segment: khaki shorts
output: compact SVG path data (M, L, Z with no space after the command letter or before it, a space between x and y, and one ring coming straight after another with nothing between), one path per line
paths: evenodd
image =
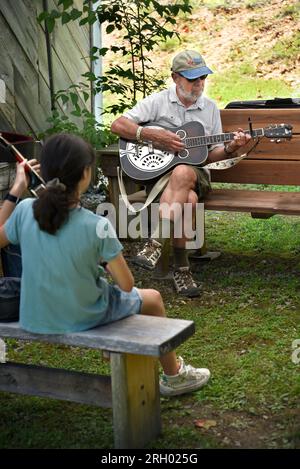
M195 188L195 192L197 193L199 201L203 200L211 189L211 185L210 183L209 176L206 171L200 168L194 166L190 166L195 172L197 176L197 184ZM156 182L160 179L158 177L157 179L153 180L145 185L146 194L148 195ZM154 202L158 202L160 198L161 193L155 198ZM162 191L163 192L164 188Z

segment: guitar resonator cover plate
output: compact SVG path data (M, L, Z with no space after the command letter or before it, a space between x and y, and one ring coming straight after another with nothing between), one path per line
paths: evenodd
M166 151L163 151L149 147L151 146L146 144L142 145L138 145L128 142L126 148L124 152L132 165L141 170L146 171L152 171L159 170L167 166L174 158L174 154Z

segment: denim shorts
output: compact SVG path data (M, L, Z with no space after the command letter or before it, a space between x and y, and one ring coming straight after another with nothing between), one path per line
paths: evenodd
M3 275L9 277L16 277L20 278L22 274L22 264L21 253L19 245L8 244L5 248L1 248L1 259L2 263Z
M109 284L109 299L108 308L106 312L101 313L101 317L100 321L98 325L103 325L111 322L116 321L131 315L138 314L141 312L142 300L141 296L137 288L135 286L130 292L126 292L120 289L118 286Z

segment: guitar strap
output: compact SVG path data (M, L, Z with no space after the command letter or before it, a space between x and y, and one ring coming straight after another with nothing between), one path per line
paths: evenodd
M164 189L168 182L172 171L168 172L157 181L149 193L145 202L141 208L137 209L129 202L123 180L123 172L121 168L117 166L117 173L120 192L123 201L130 212L137 213L141 211L154 201L159 193ZM215 170L223 170L232 167L246 157L249 152L253 150L254 146L249 151L237 157L222 160L205 165L200 169Z
M169 172L162 176L155 184L148 195L146 200L142 207L138 209L134 208L132 204L129 202L123 180L123 172L121 168L117 166L117 173L120 192L123 201L130 212L137 213L141 211L154 201L157 196L164 188L167 184L169 180L172 171Z

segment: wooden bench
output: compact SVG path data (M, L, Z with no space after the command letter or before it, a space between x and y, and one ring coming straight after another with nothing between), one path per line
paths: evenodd
M161 429L158 369L158 358L177 347L194 333L194 325L192 321L136 315L107 325L82 332L62 335L48 335L27 333L20 328L18 323L0 323L0 339L11 338L29 341L44 342L111 351L111 377L65 370L9 362L0 364L0 390L8 392L46 397L105 407L112 407L115 445L116 448L142 448L160 433Z
M251 190L247 188L216 188L214 183L233 184L231 183L246 184L300 186L300 109L225 109L220 111L224 132L231 132L242 126L243 130L249 128L248 120L250 116L254 129L282 123L291 124L293 128L293 136L291 140L282 139L280 143L275 143L266 138L262 138L254 149L250 151L246 158L230 169L211 171L212 185L213 189L208 195L204 202L205 210L245 212L249 212L255 218L268 218L276 214L291 215L300 215L300 192L294 192L270 190L260 186L258 190ZM109 182L109 193L110 201L118 208L119 192L116 169L119 164L118 147L115 145L100 151L99 163ZM144 202L146 197L145 191L128 179L124 178L130 202ZM201 251L203 255L206 249L205 244ZM248 148L252 146L254 142L250 142Z
M300 185L300 109L229 109L221 111L221 115L224 131L228 132L238 127L247 128L248 117L251 117L254 128L266 127L276 123L289 123L293 125L293 136L291 140L283 140L279 143L275 143L263 137L254 150L249 153L247 157L234 167L223 171L212 171L212 182L251 184L278 185ZM300 215L300 192L275 191L261 190L250 191L246 189L241 190L227 189L214 189L205 200L205 210L219 210L245 212L250 212L252 216L266 218L276 214L293 215Z

